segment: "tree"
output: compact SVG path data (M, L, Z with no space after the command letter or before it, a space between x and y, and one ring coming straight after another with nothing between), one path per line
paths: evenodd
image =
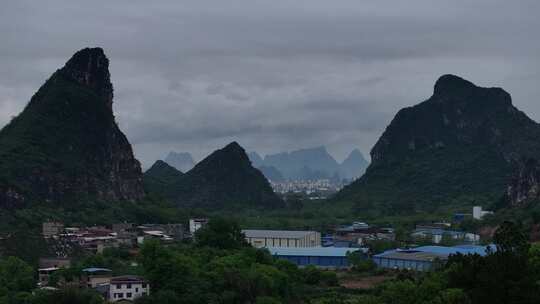
M70 289L63 289L55 291L40 291L35 294L30 303L35 304L103 304L104 302L101 296L94 290L88 289L68 288Z
M18 293L31 291L35 286L34 273L32 269L28 264L16 257L9 257L6 259L0 260L0 302L2 298L7 299L14 297Z
M200 247L210 247L220 249L237 249L248 246L244 235L241 231L240 227L237 222L221 218L216 218L210 220L206 226L198 230L195 235L196 245Z

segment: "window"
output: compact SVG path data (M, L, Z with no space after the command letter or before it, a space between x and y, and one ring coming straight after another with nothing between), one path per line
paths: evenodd
M147 294L148 293L144 292L143 291L142 296L146 296Z
M145 284L144 282L142 285L142 288L146 288L147 286L146 282Z
M124 294L122 293L118 293L118 298L123 298L124 296Z
M132 298L132 293L126 293L126 297L128 298Z
M131 287L131 284L127 284L127 289L131 289L132 285Z
M136 294L138 291L139 293L139 288L138 287L136 288L135 289Z
M119 289L123 288L122 287L122 284L116 284L116 288Z

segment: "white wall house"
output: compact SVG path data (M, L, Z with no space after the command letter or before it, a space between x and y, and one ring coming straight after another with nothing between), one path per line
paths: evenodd
M110 280L109 297L109 302L115 302L123 300L133 301L138 298L150 294L150 286L147 281L140 277L136 276L123 276L119 277L115 277Z

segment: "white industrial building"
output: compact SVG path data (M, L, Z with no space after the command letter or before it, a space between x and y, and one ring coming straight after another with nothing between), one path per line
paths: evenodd
M321 236L319 232L315 231L298 231L276 230L242 230L248 243L257 248L266 247L295 247L299 248L304 247L317 247L321 246Z

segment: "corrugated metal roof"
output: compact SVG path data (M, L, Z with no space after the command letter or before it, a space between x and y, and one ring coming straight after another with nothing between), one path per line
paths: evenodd
M438 258L441 259L446 259L447 255L433 253L429 252L425 252L397 251L393 251L387 253L383 255L375 255L375 257L382 257L392 259L406 260L419 261L432 261Z
M245 235L250 238L302 238L310 234L318 233L315 231L299 231L277 230L253 230L249 229L247 230L241 230Z
M407 259L407 257L411 257L412 260L417 256L423 256L417 253L426 253L431 254L435 256L446 258L450 255L460 253L465 255L468 254L478 254L484 257L487 253L487 248L490 247L494 250L496 249L493 245L485 246L463 245L450 247L440 246L423 246L409 249L405 250L395 249L386 251L380 254L374 255L374 257L385 257L394 258Z
M347 248L325 247L304 247L300 248L290 247L268 247L268 249L272 255L285 256L313 256L336 257L345 257L348 252L353 252L363 249L361 248Z
M106 268L102 268L92 267L90 268L86 268L81 270L84 272L88 272L90 273L97 272L112 272L112 270Z

